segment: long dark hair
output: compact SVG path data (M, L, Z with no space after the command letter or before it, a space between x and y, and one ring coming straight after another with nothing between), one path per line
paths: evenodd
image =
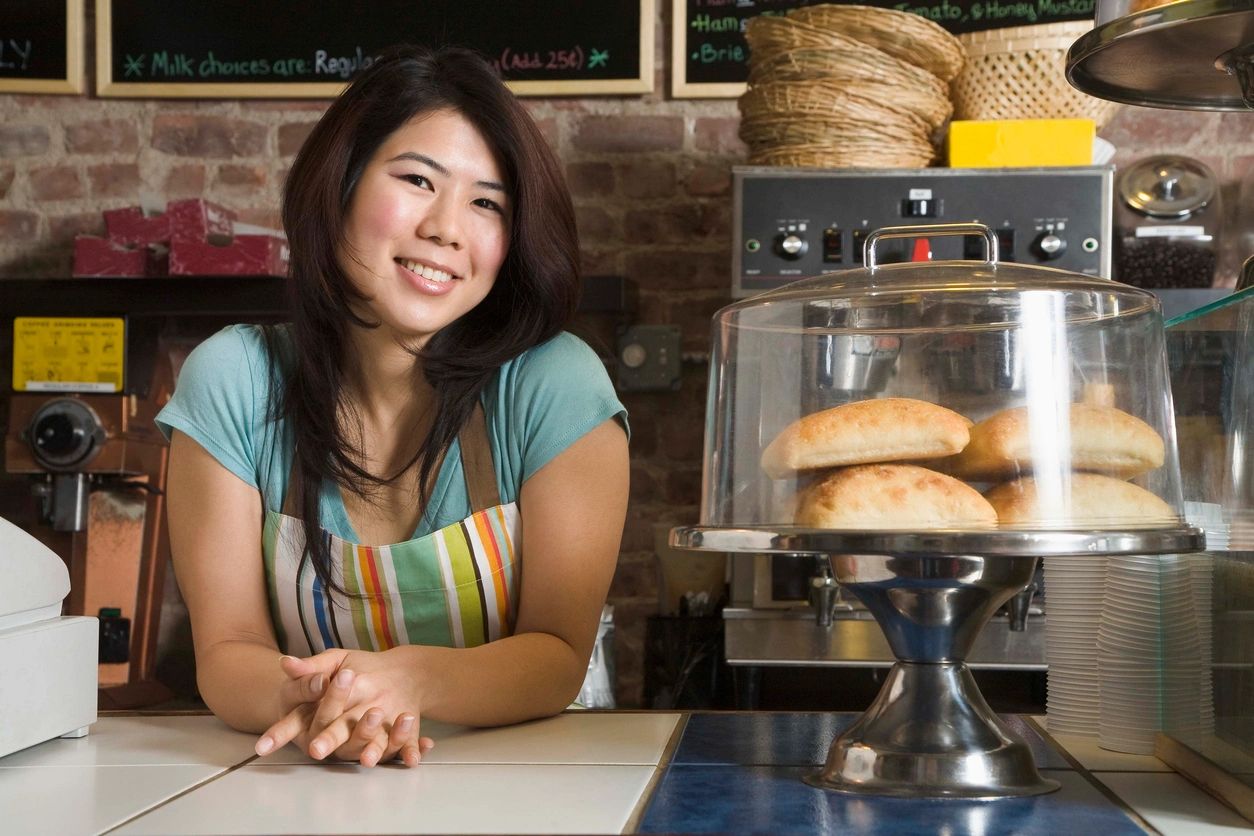
M343 423L344 377L351 328L379 326L356 315L352 304L363 298L339 263L347 211L361 173L387 137L417 115L444 108L458 112L479 130L497 157L510 199L509 247L493 288L479 305L434 335L416 355L415 372L420 368L435 393L434 425L405 468L419 464L419 500L427 506L434 470L469 417L484 386L502 364L558 334L575 313L579 292L578 243L572 203L557 160L528 114L483 57L465 48L392 47L360 73L324 114L297 154L285 185L282 214L291 249L289 290L292 318L290 347L271 328L266 336L273 368L284 371L271 417L287 420L295 446L297 481L287 489L299 491L307 557L325 587L345 593L332 576L329 548L320 531L319 498L321 484L328 477L360 495L400 475L367 473Z

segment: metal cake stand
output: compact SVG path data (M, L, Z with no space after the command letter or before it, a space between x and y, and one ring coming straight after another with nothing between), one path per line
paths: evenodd
M1058 782L1040 777L1028 745L1000 721L984 700L965 662L976 636L999 607L1030 583L1038 557L1090 555L1099 560L1111 555L1188 553L1204 549L1204 533L1193 527L1112 531L937 531L927 532L819 530L785 526L726 527L696 526L671 529L670 546L689 550L829 556L836 581L859 598L879 623L897 660L874 702L850 728L834 740L822 771L805 779L812 785L847 793L918 797L992 798L1042 794L1057 790Z
M1069 50L1065 74L1073 87L1102 99L1143 106L1203 110L1243 110L1254 107L1254 0L1181 0L1111 20L1080 37Z

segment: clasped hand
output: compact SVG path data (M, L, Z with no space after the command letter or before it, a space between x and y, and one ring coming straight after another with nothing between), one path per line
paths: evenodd
M306 658L283 656L279 662L288 679L279 690L283 717L263 733L255 748L263 756L293 741L312 758L320 760L330 756L340 760L354 760L367 767L398 757L407 766L416 766L435 743L429 738L419 737L419 719L412 688L404 673L384 658L385 653L335 649Z

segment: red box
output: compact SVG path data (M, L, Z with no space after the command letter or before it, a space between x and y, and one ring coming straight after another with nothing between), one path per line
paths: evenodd
M284 238L267 235L238 235L228 245L220 246L206 241L174 239L170 247L169 275L259 275L286 276L289 258L288 244Z
M73 277L148 277L162 274L156 254L149 246L129 247L105 238L79 235L75 237Z
M120 209L108 210L103 211L108 238L113 241L120 244L145 246L150 244L167 243L170 239L170 218L166 215L145 216L139 207L128 207Z
M234 232L235 213L219 205L200 199L186 199L167 202L165 217L168 218L170 240L211 241L224 244L230 242Z

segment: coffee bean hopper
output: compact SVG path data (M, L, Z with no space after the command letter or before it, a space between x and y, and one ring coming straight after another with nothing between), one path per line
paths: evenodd
M863 267L808 279L730 305L714 315L700 524L671 530L673 548L829 558L835 579L864 604L880 624L897 659L877 697L858 721L832 743L826 763L807 782L839 792L900 796L990 798L1048 793L1059 785L1039 774L1027 745L988 708L965 662L975 637L996 610L1030 583L1038 560L1059 556L1182 553L1202 548L1202 532L1185 525L1160 304L1151 292L1062 270L999 262L997 235L979 223L881 229L866 238ZM821 385L821 369L847 366L840 354L863 342L866 337L900 346L882 391L868 400ZM973 235L983 239L986 260L878 264L879 245L888 239ZM912 409L931 416L938 407L956 414L961 438L940 449L912 446L931 432L929 421L911 422ZM873 479L863 491L832 493L830 486L869 474ZM865 418L880 409L904 410L901 422ZM780 438L796 441L797 456L780 459ZM958 494L968 503L957 511L945 503Z

